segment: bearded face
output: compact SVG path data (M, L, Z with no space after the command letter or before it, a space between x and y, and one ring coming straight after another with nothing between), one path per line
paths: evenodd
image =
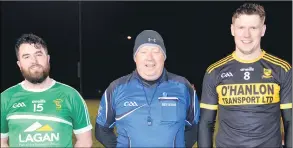
M19 68L21 69L21 72L24 78L28 81L34 84L42 83L49 75L50 67L49 62L47 65L43 66L39 64L36 64L31 66L27 69L24 69L23 67Z
M42 83L49 75L50 70L49 57L46 52L45 49L40 46L36 46L33 44L25 44L27 43L20 45L19 50L18 57L19 61L17 61L17 63L19 67L24 78L28 81L34 84Z

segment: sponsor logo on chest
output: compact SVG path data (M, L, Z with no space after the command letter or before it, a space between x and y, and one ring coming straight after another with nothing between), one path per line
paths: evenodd
M20 134L19 135L19 142L22 143L32 142L36 143L49 142L59 141L60 139L59 133L54 132L53 128L49 125L48 124L44 125L43 125L38 122L36 122L34 123L26 129L25 128L24 133Z

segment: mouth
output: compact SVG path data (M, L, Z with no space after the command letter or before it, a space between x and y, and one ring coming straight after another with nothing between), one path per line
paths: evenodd
M240 40L243 42L241 43L248 44L252 43L252 40Z
M36 65L32 66L31 65L30 69L38 69L42 68L42 66Z
M149 68L153 68L157 65L153 64L145 64L145 67Z

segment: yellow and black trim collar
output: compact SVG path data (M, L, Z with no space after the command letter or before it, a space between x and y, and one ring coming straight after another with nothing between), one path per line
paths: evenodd
M245 60L241 59L238 57L236 55L235 50L232 54L232 57L236 60L242 63L252 63L256 62L261 59L262 59L266 52L265 52L263 49L261 54L258 58L251 60Z
M269 62L279 66L281 67L287 72L291 69L291 65L287 62L286 61L279 58L270 54L266 53L263 57L263 59Z

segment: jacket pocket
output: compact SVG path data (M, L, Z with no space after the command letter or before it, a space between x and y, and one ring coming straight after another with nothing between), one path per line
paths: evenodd
M178 106L178 98L176 97L159 97L159 99L161 106L161 121L164 122L174 122L178 120L177 112Z

